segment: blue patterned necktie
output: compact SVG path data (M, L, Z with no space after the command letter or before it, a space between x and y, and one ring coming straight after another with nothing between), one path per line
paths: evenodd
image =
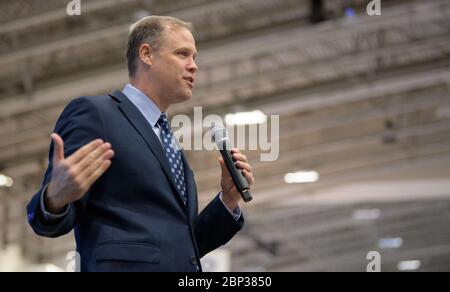
M171 172L175 181L177 190L182 196L183 201L185 205L187 204L186 187L184 173L184 169L182 160L181 153L178 149L177 144L174 137L169 125L167 115L164 113L162 113L157 123L161 126L161 138L164 150L170 166Z

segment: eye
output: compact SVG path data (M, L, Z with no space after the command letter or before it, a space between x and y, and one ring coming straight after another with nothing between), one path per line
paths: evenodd
M181 56L186 57L189 55L188 52L184 51L179 51L181 52L176 53Z

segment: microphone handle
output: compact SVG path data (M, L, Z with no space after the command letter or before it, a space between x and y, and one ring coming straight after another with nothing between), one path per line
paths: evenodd
M235 163L236 162L232 155L231 150L227 149L229 147L224 147L225 149L221 149L220 151L224 160L225 164L227 167L232 177L234 183L238 191L240 192L244 202L249 202L253 199L251 194L249 185L247 180L243 174L241 169L238 168Z

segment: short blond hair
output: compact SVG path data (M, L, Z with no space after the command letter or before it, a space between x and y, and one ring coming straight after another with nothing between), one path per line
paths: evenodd
M175 28L183 28L187 29L193 34L193 26L192 24L170 16L155 16L153 15L142 18L131 26L128 38L127 47L127 53L126 53L129 76L134 76L137 70L137 59L139 55L139 47L145 43L149 44L154 50L158 50L161 44L162 36L168 26Z

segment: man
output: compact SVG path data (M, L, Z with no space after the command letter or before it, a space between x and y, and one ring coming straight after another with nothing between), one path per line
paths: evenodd
M77 247L81 257L81 271L201 271L200 257L228 242L243 226L244 220L239 207L241 198L221 157L219 161L222 171L221 184L222 190L202 212L198 215L198 197L193 174L183 153L175 147L166 112L170 105L191 99L197 70L195 41L191 32L191 25L171 17L149 16L132 25L128 41L127 56L130 81L123 90L109 95L77 98L66 107L57 122L50 147L48 167L41 188L28 205L28 220L34 231L41 236L56 237L68 233L74 228ZM234 148L233 153L239 167L252 186L254 180L251 168L246 157Z

